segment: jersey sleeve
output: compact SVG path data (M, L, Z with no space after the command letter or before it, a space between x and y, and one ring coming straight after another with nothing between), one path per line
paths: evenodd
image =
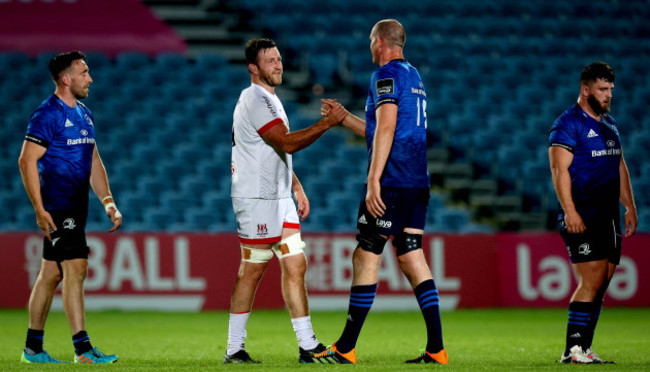
M47 148L50 146L56 132L56 121L52 113L42 109L39 109L32 114L29 121L25 138L26 141L32 142Z
M398 104L398 89L396 77L392 70L386 69L381 69L376 71L373 75L370 89L375 103L375 110L381 105L387 103Z
M283 119L279 115L279 110L275 104L270 98L263 95L256 95L249 106L249 117L256 131L261 135L276 125L284 123Z
M573 153L576 145L576 141L578 137L578 126L575 122L559 118L550 130L549 139L549 147L558 146L556 147L561 147Z

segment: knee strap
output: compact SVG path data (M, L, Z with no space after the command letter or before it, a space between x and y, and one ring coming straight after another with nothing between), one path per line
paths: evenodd
M366 251L380 255L382 254L387 238L383 237L379 235L369 235L368 232L362 231L356 237L360 248Z
M253 263L265 263L269 261L273 257L273 253L271 249L260 249L245 247L240 244L242 256L242 261Z
M273 251L279 259L283 259L283 258L304 253L304 249L306 245L302 240L299 232L295 234L290 236L273 245L272 248Z
M413 234L402 232L395 236L393 240L393 245L396 249L396 256L402 255L414 250L421 249L422 247L422 234Z

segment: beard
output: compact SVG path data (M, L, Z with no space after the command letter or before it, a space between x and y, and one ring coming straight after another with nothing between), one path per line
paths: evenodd
M597 115L601 116L600 115L605 113L609 113L610 109L610 105L608 104L604 106L592 95L590 95L587 100L587 101L589 105L596 114Z
M282 75L278 76L274 75L271 73L269 74L265 73L261 73L260 75L260 79L268 85L272 87L282 84Z
M85 91L86 87L83 88L71 90L72 95L78 100L80 100L88 97L88 92Z

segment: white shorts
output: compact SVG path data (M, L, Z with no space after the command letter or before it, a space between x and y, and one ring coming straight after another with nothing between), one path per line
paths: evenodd
M241 243L256 244L276 243L281 240L283 228L300 229L299 218L292 198L288 198L276 200L239 198L232 198L233 208L238 226L238 234Z

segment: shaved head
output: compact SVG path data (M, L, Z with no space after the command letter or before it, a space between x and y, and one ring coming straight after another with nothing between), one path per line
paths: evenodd
M370 37L380 37L386 41L392 46L396 46L403 47L406 40L406 36L404 28L401 23L394 19L385 19L376 23L372 29Z

